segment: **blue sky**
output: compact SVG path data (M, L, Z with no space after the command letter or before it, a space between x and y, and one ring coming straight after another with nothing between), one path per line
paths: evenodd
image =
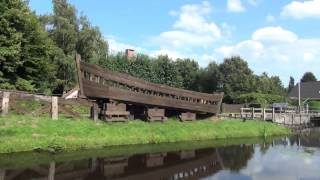
M320 0L229 0L213 0L209 1L183 0L144 0L134 1L124 0L110 1L92 0L88 1L78 0L69 0L71 4L75 5L79 14L82 13L88 17L94 26L98 26L108 41L112 52L122 51L127 48L132 48L139 52L155 56L161 54L168 54L171 58L186 57L194 58L204 68L210 61L222 62L224 57L239 55L245 59L253 71L258 74L266 72L270 75L278 75L286 86L290 75L299 80L305 71L312 71L320 80L320 74L318 70L320 66ZM30 0L30 7L38 14L47 14L52 12L51 0Z

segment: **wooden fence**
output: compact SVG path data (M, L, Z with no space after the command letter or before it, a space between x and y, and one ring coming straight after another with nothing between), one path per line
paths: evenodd
M290 109L288 110L277 110L273 108L241 108L239 116L241 117L239 118L254 119L259 119L272 121L274 123L293 126L310 124L311 120L310 118L316 115L309 112L300 111L302 112ZM317 115L320 116L320 114Z
M93 104L93 103L87 100L83 99L68 99L68 100L55 96L49 96L27 93L29 92L16 91L4 90L0 90L0 101L1 99L0 111L2 116L6 116L11 109L19 114L30 115L35 115L37 116L42 114L49 113L53 120L58 120L59 113L63 113L66 117L79 117L83 116L78 112L75 112L71 106L83 106L89 109ZM41 102L41 107L31 112L28 108L20 106L18 102L22 100L28 100Z

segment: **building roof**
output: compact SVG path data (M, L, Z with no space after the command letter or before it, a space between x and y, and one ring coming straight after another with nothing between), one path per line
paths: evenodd
M320 81L316 81L312 82L302 82L300 88L300 94L301 98L319 99L320 99ZM298 98L298 84L290 91L289 96L291 98Z

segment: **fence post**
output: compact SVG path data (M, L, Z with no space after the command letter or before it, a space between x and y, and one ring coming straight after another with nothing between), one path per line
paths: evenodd
M266 109L265 108L261 109L263 110L263 121L267 120L266 119Z
M58 120L58 97L54 97L53 95L51 105L51 114L52 120Z
M98 106L95 102L91 108L91 117L96 123L98 120Z
M6 170L2 169L0 169L0 180L5 180L6 172Z
M240 108L241 113L240 111L240 117L243 118L243 108Z
M254 119L254 114L255 108L253 106L252 111L252 119Z
M49 166L49 169L48 180L54 180L55 178L55 162L51 162Z
M272 122L276 121L275 120L275 110L276 109L272 108Z
M10 92L3 92L2 105L1 114L2 116L6 116L8 114L9 108L9 104Z

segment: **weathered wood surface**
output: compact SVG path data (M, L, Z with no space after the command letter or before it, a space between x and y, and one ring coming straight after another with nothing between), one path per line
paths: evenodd
M52 97L52 101L51 104L52 102L51 107L51 116L53 120L57 120L58 118L58 97Z
M127 110L127 105L123 103L113 102L111 103L107 103L103 104L103 108L101 110L100 115L102 119L108 122L111 122L115 121L120 122L124 122L128 121L130 116L130 112L128 111Z
M10 92L3 92L2 100L1 109L1 114L2 116L6 116L8 114L9 108L9 104Z
M189 121L196 120L196 113L186 112L185 113L181 113L179 117L181 121Z
M88 80L84 79L83 80L84 92L86 96L91 97L97 98L97 97L101 98L114 99L134 103L149 105L156 105L164 107L180 109L184 109L193 111L213 113L219 113L220 103L216 104L204 104L191 102L177 99L169 98L158 96L147 95L142 93L124 90L122 89L110 86L104 86Z
M148 121L152 122L155 121L161 121L163 122L168 119L167 118L165 115L165 109L153 108L147 108L145 113L147 117L146 117Z
M223 95L224 94L209 94L180 89L158 84L152 83L121 73L114 72L100 68L97 66L89 64L84 62L80 62L81 80L83 88L83 92L85 96L96 99L101 98L110 99L133 103L148 105L154 105L167 108L172 108L184 110L188 110L198 112L203 112L217 114L220 112L220 107Z

